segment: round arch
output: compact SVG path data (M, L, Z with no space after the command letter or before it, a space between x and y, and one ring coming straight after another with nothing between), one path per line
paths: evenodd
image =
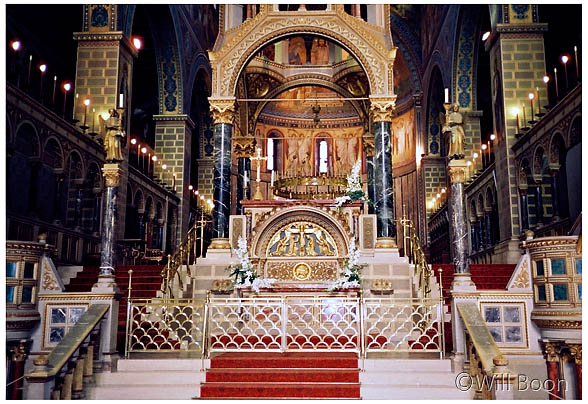
M53 168L64 168L64 157L63 148L60 143L58 139L54 136L49 136L45 141L42 152L42 157L43 161L47 162ZM50 155L55 156L51 159Z
M41 152L39 134L34 124L28 120L20 122L16 129L14 141L13 145L15 150L17 150L25 154L29 157L40 157L40 150Z

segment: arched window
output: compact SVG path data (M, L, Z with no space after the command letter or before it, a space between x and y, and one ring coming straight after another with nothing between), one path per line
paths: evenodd
M275 162L275 158L274 139L272 138L268 138L267 141L267 168L270 172L274 170Z
M326 140L320 140L319 143L319 174L327 173L328 171L328 145Z
M282 136L279 132L273 131L267 135L266 146L267 166L267 170L271 171L275 170L281 172L282 170Z

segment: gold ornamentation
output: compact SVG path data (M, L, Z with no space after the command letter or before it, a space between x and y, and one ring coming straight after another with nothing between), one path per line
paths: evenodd
M467 165L465 164L465 160L452 160L448 166L448 171L451 183L465 183L465 176Z
M272 278L282 281L331 281L336 279L339 266L336 260L322 260L318 261L307 261L302 263L298 261L268 261L265 265L265 277ZM305 264L308 268L308 276L306 276L306 270L300 266Z
M375 248L382 249L393 248L397 248L396 242L395 242L394 238L388 237L378 237L376 243Z
M522 263L521 269L515 278L512 285L513 288L521 288L519 289L528 288L530 284L530 283L528 267L528 261L526 260Z
M390 280L384 279L376 279L371 282L371 286L370 288L371 292L377 294L392 293L393 291L392 283Z
M125 136L125 133L122 125L123 121L124 109L110 109L108 119L104 120L100 115L99 118L100 124L103 129L104 149L106 153L106 161L123 161L124 159L121 146L122 140Z
M51 270L47 261L46 259L44 262L43 268L42 281L42 288L45 290L60 290L59 286Z
M311 269L308 264L304 263L299 263L294 267L293 272L293 277L298 280L303 281L308 280L310 277L312 272Z
M234 98L226 99L214 99L210 98L210 110L212 114L213 118L214 124L219 124L223 123L232 125L234 120L235 114L235 102Z
M322 227L316 224L307 222L293 222L281 228L271 237L268 245L267 256L278 257L303 257L326 256L337 256L337 248L332 236Z
M117 163L104 164L103 169L102 167L103 175L105 178L106 187L118 187L120 184L120 178L122 171Z
M363 217L363 249L374 249L375 247L374 241L375 219L374 217Z
M363 139L363 145L366 157L374 157L375 155L375 151L374 136L364 136Z
M370 97L370 113L372 117L373 122L391 122L392 120L395 107L396 95L391 97Z
M23 361L26 357L26 352L25 341L21 339L18 346L16 346L12 349L13 355L12 359L15 361Z
M207 248L212 249L231 249L231 244L230 244L228 239L226 238L213 238L209 247Z
M300 200L317 199L334 199L345 194L343 188L347 186L347 181L346 177L328 176L324 175L319 177L304 176L280 178L274 182L274 194L283 198ZM319 187L327 187L326 192L319 192ZM297 191L300 187L305 187L305 191Z
M567 245L572 249L574 250L577 243L577 237L558 237L556 238L546 238L530 241L524 242L524 248L548 247L549 246L563 246Z
M569 344L570 351L570 355L574 358L576 365L581 366L582 364L582 345L580 344Z
M233 140L233 153L236 158L248 158L255 153L255 138L251 137L234 137Z
M559 354L557 351L556 347L553 343L547 342L543 343L544 347L543 352L546 358L547 362L558 362L559 360Z
M582 321L564 320L558 320L536 319L532 319L538 326L542 328L565 329L582 329Z
M242 236L243 220L243 219L238 217L233 219L233 223L232 224L233 228L232 237L232 243L231 243L233 248L236 249L238 248L238 238Z

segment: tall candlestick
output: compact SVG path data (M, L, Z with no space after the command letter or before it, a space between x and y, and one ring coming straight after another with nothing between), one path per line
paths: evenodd
M568 57L565 55L564 54L561 58L561 60L564 65L565 80L566 86L566 92L569 88L568 78L567 71L567 67Z
M578 56L577 51L577 46L574 46L575 62L576 72L577 78L578 83L580 79L579 72Z
M540 99L539 88L537 87L536 86L537 103L538 110L537 113L538 115L540 112L540 103L541 105Z
M545 82L546 94L546 107L549 107L549 88L548 84L550 80L549 76L545 75L543 78L544 84Z
M447 103L449 103L449 89L447 88L446 87L444 91L445 95L444 102Z
M28 74L27 79L27 86L30 86L31 71L32 67L32 55L30 55L29 60Z
M530 109L531 115L530 117L531 121L529 122L534 122L533 113L534 113L534 109L533 104L534 95L533 93L529 93L528 96L530 103Z
M554 77L555 81L556 97L556 103L559 99L559 91L558 87L557 72L557 68L554 68Z
M52 98L52 105L55 106L55 100L56 90L56 86L57 76L54 76L54 82Z
M120 94L119 95L119 108L123 108L123 99L124 97L122 93Z
M523 113L523 123L525 126L526 128L526 112L524 104L522 107Z
M517 132L515 133L519 134L520 133L519 116L518 111L516 114L516 122Z
M96 111L94 107L92 110L92 131L94 134L95 130L95 121Z
M175 172L173 174L172 187L175 191L176 181L176 174Z
M274 177L275 173L273 169L271 172L271 179L270 186L273 187L274 181Z

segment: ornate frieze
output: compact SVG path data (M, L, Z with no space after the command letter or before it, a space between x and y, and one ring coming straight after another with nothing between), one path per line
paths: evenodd
M336 279L339 266L337 260L331 260L309 261L301 262L297 261L269 261L265 263L265 277L281 280L300 281L331 281Z

